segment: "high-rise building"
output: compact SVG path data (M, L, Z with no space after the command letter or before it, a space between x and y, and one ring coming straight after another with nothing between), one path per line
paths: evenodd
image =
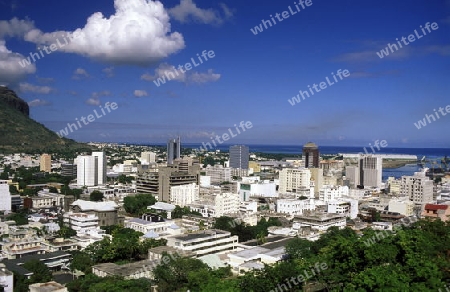
M92 156L97 157L97 164L98 174L97 172L98 177L97 181L99 185L105 185L107 181L107 175L106 177L107 171L107 160L105 152L94 152L93 151Z
M0 180L0 211L11 211L11 194L9 188L8 181L4 180Z
M317 145L311 142L309 142L303 146L303 152L302 156L303 162L305 168L319 168L319 150Z
M296 169L290 168L283 168L279 173L279 193L284 193L291 192L295 193L302 190L309 189L311 184L311 173L309 169L303 168Z
M172 139L168 141L167 146L167 164L173 164L174 160L181 157L181 146L180 137L175 138L177 139Z
M94 186L98 185L98 165L97 161L98 157L81 155L77 157L77 186Z
M51 155L49 154L42 154L40 158L40 171L45 172L51 172Z
M361 155L359 162L360 180L360 185L363 185L365 187L372 187L381 188L382 180L382 158L378 156L372 155Z
M233 145L235 146L230 146L229 151L230 166L231 168L240 169L248 169L249 167L249 147L244 145Z
M142 152L141 155L141 162L153 163L156 162L156 153L154 152Z
M401 181L400 188L400 192L402 196L408 196L411 201L417 204L422 204L429 203L433 201L433 182L430 178L425 175L425 172L417 172L412 176L402 176Z

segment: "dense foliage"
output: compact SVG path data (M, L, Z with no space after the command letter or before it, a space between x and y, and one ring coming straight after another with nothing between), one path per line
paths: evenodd
M238 218L239 219L223 216L216 219L213 228L218 229L229 231L233 235L237 235L239 238L239 242L244 242L250 240L257 239L260 241L264 241L263 238L268 235L268 227L273 226L280 226L281 222L275 218L269 218L269 221L263 218L258 222L256 226L251 226L246 224Z
M124 198L124 207L126 212L133 216L135 216L139 217L143 214L147 212L147 207L156 203L156 200L154 196L150 194L137 194L134 196L128 196Z

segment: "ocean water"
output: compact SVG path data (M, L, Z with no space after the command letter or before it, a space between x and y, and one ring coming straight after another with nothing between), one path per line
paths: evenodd
M401 154L416 155L420 161L423 156L427 160L435 160L439 161L446 156L450 157L450 148L401 148L387 147L375 152L377 154ZM302 145L246 145L249 146L250 152L275 153L280 153L289 155L291 154L302 154ZM416 172L420 171L421 167L416 164L410 164L403 167L392 169L384 169L382 175L384 181L388 176L393 176L398 178L404 175L412 175ZM319 150L321 154L326 154L331 155L341 153L358 153L360 152L364 153L364 147L344 146L319 146ZM222 144L215 148L217 150L228 152L230 145ZM198 143L183 143L183 147L198 148L202 145ZM439 167L439 165L427 163L423 167ZM367 152L372 153L370 147L367 147Z

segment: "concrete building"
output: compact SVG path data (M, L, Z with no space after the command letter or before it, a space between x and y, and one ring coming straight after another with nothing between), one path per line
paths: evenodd
M389 177L387 182L388 186L389 192L390 193L394 195L396 195L400 194L401 190L401 179L397 179L394 177Z
M143 152L141 153L141 157L140 159L141 163L148 164L156 162L156 153L154 152Z
M74 213L81 213L94 214L99 220L99 226L106 226L123 224L124 218L118 216L118 210L119 206L115 202L111 201L101 202L94 202L82 200L75 200L70 206L70 210Z
M29 285L29 292L67 292L69 291L65 286L54 281L49 281L51 282L41 283L36 283Z
M252 197L271 198L278 197L278 194L276 190L276 185L274 182L266 181L256 181L258 182L240 183L239 189L240 201L248 201Z
M341 229L346 226L346 219L344 215L336 214L322 214L318 214L310 215L300 215L294 217L294 223L299 223L301 227L308 227L314 230L321 231L325 231L329 228L333 226L339 227Z
M311 173L311 178L314 182L314 192L315 196L318 196L319 190L322 188L323 184L323 169L321 168L309 168L309 169Z
M125 220L124 225L125 228L128 228L144 233L144 235L150 232L152 232L157 235L166 234L171 226L174 222L170 220L166 220L160 216L152 214L145 214L140 218L129 218Z
M414 214L414 205L415 205L411 200L410 202L409 197L407 197L403 199L392 199L389 201L388 210L390 212L395 212L403 215L407 217L415 215Z
M11 206L12 206L11 194L9 190L9 185L7 180L0 180L0 211L5 211L10 212L12 208Z
M359 184L360 186L360 174L359 167L357 166L350 165L345 167L345 175L348 180L349 180L350 188L356 188Z
M325 185L320 189L319 194L319 200L324 201L324 202L333 201L349 195L349 188L346 186L333 186Z
M14 287L14 283L13 279L14 277L12 272L7 269L3 263L0 263L0 287L2 287L4 289L1 291L6 292L13 292Z
M100 185L105 185L107 180L106 174L107 172L107 160L105 152L93 152L92 155L93 157L97 157L97 174L98 178L97 179L97 183Z
M248 170L249 166L249 147L244 145L233 145L235 146L230 146L229 151L230 166L231 168Z
M206 174L207 177L208 175L211 179L210 183L214 185L218 185L224 182L230 182L232 179L232 169L230 168L219 165L212 166L208 165L205 170Z
M425 175L425 172L417 172L412 176L402 176L401 180L400 193L403 196L408 196L410 200L417 204L424 204L429 203L433 201L433 182L430 178Z
M167 163L168 165L173 164L174 160L178 158L181 158L181 144L180 137L175 138L177 139L172 139L168 141L167 146Z
M215 217L220 217L225 215L239 212L240 207L240 203L239 194L229 193L220 193L222 194L217 194L214 201Z
M77 165L72 163L65 163L61 164L61 176L68 177L76 177L77 175Z
M238 236L232 236L230 232L216 229L211 229L193 233L173 236L167 237L167 245L178 249L184 252L186 251L193 252L197 257L203 255L223 252L231 250L236 250L238 242Z
M98 185L98 168L97 157L91 156L77 156L77 186L94 186Z
M170 190L170 202L175 205L180 205L178 206L183 207L196 201L199 200L199 187L196 183L193 183L189 184L175 186L172 186Z
M290 168L285 168L280 171L279 176L279 193L286 193L291 192L295 193L301 190L309 189L311 184L311 173L309 169L305 168L300 168L296 169Z
M64 213L63 217L63 221L65 225L80 233L88 233L89 230L94 230L98 229L99 225L99 217L94 214L83 213L79 213L67 212L69 213Z
M365 188L369 187L376 188L381 188L382 184L382 158L378 156L372 155L362 155L359 161L360 179L360 184L364 186Z
M44 242L44 238L37 236L36 230L30 228L14 227L11 226L9 232L9 236L6 241L0 241L1 251L2 257L12 259L20 258L27 255L33 255L45 253Z
M320 157L319 150L317 145L311 142L309 142L303 146L302 161L303 159L304 167L307 168L319 168L319 163Z
M310 211L315 210L315 206L314 199L307 199L303 200L293 199L278 199L276 203L276 212L288 214L291 216L296 215L302 215L306 209Z
M422 217L430 218L432 219L436 219L438 218L444 222L450 221L450 205L446 204L426 204L422 213Z
M40 157L40 170L41 172L45 172L50 173L51 171L51 155L49 154L42 154Z
M105 263L99 264L92 266L92 273L99 277L112 277L110 276L122 277L126 280L135 279L146 278L151 279L153 278L152 269L147 268L150 266L155 268L156 264L155 260L145 260L141 261L120 265L113 263Z
M333 214L338 214L346 216L344 217L350 217L348 218L353 219L357 218L358 212L359 211L358 206L358 202L357 200L347 199L340 199L342 200L328 201L327 206L327 212Z
M182 171L179 169L181 165L173 165L166 167L160 167L158 172L143 172L138 175L136 180L137 192L140 193L149 193L155 195L159 201L163 201L167 202L170 201L170 191L172 186L184 185L192 183L199 184L200 168L198 164L187 166L187 171Z

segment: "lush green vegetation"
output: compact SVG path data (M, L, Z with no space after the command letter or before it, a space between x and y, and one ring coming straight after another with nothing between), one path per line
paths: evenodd
M97 190L93 190L95 191L91 192L90 197L90 201L96 201L94 202L103 201L104 196L103 193Z
M139 217L143 214L147 212L148 212L147 207L156 203L156 200L154 196L150 194L137 194L134 196L128 196L124 198L124 208L126 212L133 216L135 216Z
M250 240L256 239L262 243L264 242L264 237L268 235L268 227L273 226L281 226L281 222L275 218L269 218L269 221L263 218L258 222L256 226L252 226L248 225L243 222L238 218L223 216L216 219L213 228L229 231L233 235L237 235L239 238L239 242L244 242Z
M172 219L181 218L182 218L183 215L196 215L201 216L201 213L195 211L191 211L189 207L181 207L177 205L176 205L175 209L172 211L171 216Z
M52 277L51 271L47 267L44 263L36 259L25 262L22 267L34 273L28 280L26 277L16 274L14 274L14 292L28 292L29 290L28 285L35 283L42 283L46 282L51 281Z

